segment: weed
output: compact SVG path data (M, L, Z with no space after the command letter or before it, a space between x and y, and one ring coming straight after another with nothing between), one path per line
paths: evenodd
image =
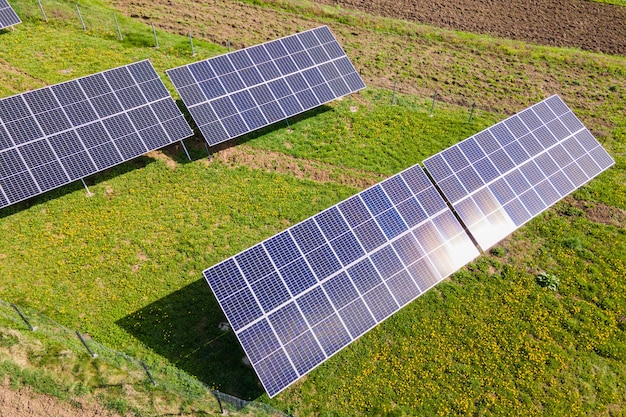
M556 292L560 283L560 279L556 275L543 272L536 275L536 281L540 286L548 289Z
M583 249L582 240L578 237L572 237L565 239L563 242L564 247L570 249L579 251Z

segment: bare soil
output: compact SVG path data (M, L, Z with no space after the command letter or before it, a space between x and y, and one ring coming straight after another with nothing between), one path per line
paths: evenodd
M223 149L216 153L213 160L229 166L243 166L268 172L285 173L295 177L324 183L332 182L353 187L359 189L363 189L383 180L385 176L380 174L346 168L339 168L333 165L307 160L300 159L277 152L257 149L244 145L240 145Z
M581 0L464 0L457 1L439 0L316 0L320 3L339 6L358 10L371 14L418 22L439 27L475 33L489 34L494 36L539 44L562 47L574 47L586 50L617 55L626 55L626 7Z
M0 384L0 416L5 417L111 417L120 417L120 415L107 410L101 405L97 403L77 402L73 405L66 402L62 402L54 397L39 394L34 392L27 387L17 390L11 389L4 384Z
M568 197L565 201L574 207L582 211L588 220L597 223L608 225L612 225L619 228L623 228L626 227L626 211L617 207L613 207L602 203L595 203L591 204L585 201L577 200L572 197Z
M314 3L285 2L281 0L264 0L277 8L261 7L240 1L224 0L108 0L119 10L128 15L156 24L160 28L187 36L190 29L195 37L239 49L304 30L319 26L318 16L325 21L329 15L335 20L345 20L350 24L328 23L368 85L391 89L397 84L397 92L429 97L437 90L442 101L469 107L474 100L478 109L512 114L529 105L558 92L571 107L586 112L582 122L595 127L594 134L599 136L615 127L607 116L606 103L619 102L626 89L626 78L618 76L602 65L591 65L587 56L569 55L565 62L554 62L553 58L530 61L528 55L535 53L522 43L511 45L472 43L467 45L458 38L444 32L438 33L416 23L408 23L388 32L375 29L388 27L389 23L384 17L366 15L361 12L345 9L335 9L330 15L324 0ZM615 25L612 32L604 34L610 42L626 43L626 34L619 35L626 25L626 16ZM308 15L281 10L284 5L295 8L302 7ZM618 8L603 4L609 14L626 11L626 7ZM391 4L391 0L379 1L372 4ZM517 49L515 53L509 54L507 48ZM594 32L593 37L600 37L600 32ZM524 2L515 0L511 5Z

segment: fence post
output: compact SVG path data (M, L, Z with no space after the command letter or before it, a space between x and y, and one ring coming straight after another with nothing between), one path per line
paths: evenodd
M153 386L156 386L157 384L156 382L153 378L147 366L143 360L142 359L141 364L149 378Z
M230 40L227 40L228 50L229 54L231 51L231 45Z
M435 90L433 97L433 99L431 107L430 114L429 116L432 117L433 115L434 108L436 100L437 98L438 94Z
M123 38L121 30L115 13L113 13L113 15L114 19L118 34L120 41L124 39Z
M33 327L27 319L18 308L15 304L11 303L12 308L15 310L25 323L31 331L35 331L37 327Z
M211 391L215 397L217 399L220 410L220 414L224 414L224 412L221 400L219 396L219 394L214 391Z
M153 21L151 24L155 41L155 45L156 49L159 49L159 44L155 27Z
M394 80L394 85L392 94L391 103L393 106L395 103L395 98L397 82L395 81Z
M83 19L77 3L75 3L76 10L80 21L83 29L85 31L87 30Z
M77 329L76 334L92 358L97 358L98 355L91 350L87 344L81 333L80 333Z
M45 12L41 3L41 0L37 0L38 2L39 7L42 15L45 22L48 22L48 20Z
M188 34L191 47L192 56L195 56L195 52L194 48L192 34L190 30L188 33Z
M471 108L469 117L468 122L469 124L472 120L475 108L475 104L477 103L473 102Z

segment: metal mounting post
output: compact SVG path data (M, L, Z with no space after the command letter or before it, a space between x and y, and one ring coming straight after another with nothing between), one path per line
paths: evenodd
M394 105L395 103L395 98L397 82L395 81L394 80L393 94L392 92L391 104Z
M191 158L189 153L182 139L181 138L180 142L184 150L189 161L191 161Z
M83 178L81 178L81 181L83 185L86 190L87 195L89 196L93 196L94 194L90 192L89 188L88 187Z

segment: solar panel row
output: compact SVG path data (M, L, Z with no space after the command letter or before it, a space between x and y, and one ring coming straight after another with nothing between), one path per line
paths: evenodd
M149 61L145 60L85 77L6 98L0 99L0 208L9 205L81 178L192 135L192 131Z
M205 276L221 305L269 395L274 395L478 255L477 250L441 197L418 165L407 170L205 271Z
M166 71L181 96L192 117L208 144L212 146L300 113L364 88L365 85L329 29L325 26L170 70Z
M421 168L417 165L205 271L205 276L269 395L273 396L391 314L478 255L477 248ZM491 246L553 203L612 165L613 160L560 99L554 96L424 161L426 168L482 248Z
M15 12L10 5L7 0L0 0L0 30L17 24L21 23L21 20Z
M614 161L559 97L555 95L425 160L424 165L480 246L484 250L495 244L516 229L612 165Z

